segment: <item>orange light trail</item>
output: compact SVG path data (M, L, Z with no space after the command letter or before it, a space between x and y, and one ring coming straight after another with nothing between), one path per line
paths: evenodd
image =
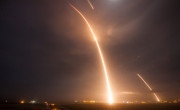
M70 6L81 16L88 26L92 34L95 41L100 55L102 62L105 74L106 81L108 92L108 103L111 104L113 103L113 99L111 90L108 76L105 64L101 50L98 42L95 34L94 33L94 32L89 23L82 13L76 8L71 4L69 3Z
M160 100L155 92L154 93L152 89L147 83L141 76L142 75L137 74L137 75L144 83L149 89L152 93L153 92L153 94L158 102L160 102Z
M94 9L94 7L90 1L91 0L87 0L89 4L92 9L93 11Z

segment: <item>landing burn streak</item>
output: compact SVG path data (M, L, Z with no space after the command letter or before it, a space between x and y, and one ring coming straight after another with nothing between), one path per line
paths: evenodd
M92 9L93 11L94 9L94 7L90 1L91 0L87 0L89 4Z
M156 94L155 92L152 92L154 91L152 89L143 78L141 75L137 74L137 75L143 82L149 89L153 94L158 102L160 102L160 100Z
M108 92L108 103L111 104L113 103L113 99L110 85L107 72L105 64L101 50L98 42L96 36L93 31L93 30L90 25L89 23L83 14L76 8L71 4L69 3L70 6L81 16L88 26L96 43L98 49L102 62L103 67L104 69L106 81Z

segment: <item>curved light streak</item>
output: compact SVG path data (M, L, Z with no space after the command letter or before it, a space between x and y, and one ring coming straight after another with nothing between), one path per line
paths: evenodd
M106 81L108 92L108 103L111 104L113 103L113 99L111 90L108 76L105 64L101 50L98 42L95 34L94 33L94 32L89 23L82 13L76 8L71 4L69 3L70 6L81 16L88 26L92 34L98 48L98 49L102 62L105 74Z
M137 75L144 83L149 89L152 93L153 92L153 94L158 102L160 102L160 100L156 93L154 92L153 91L152 89L143 78L141 75L137 74Z

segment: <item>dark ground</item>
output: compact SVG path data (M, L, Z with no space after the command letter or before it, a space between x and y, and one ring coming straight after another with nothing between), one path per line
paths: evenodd
M113 105L99 104L73 104L71 105L65 105L60 109L69 110L180 110L180 104L117 104Z
M57 109L55 110L59 110L60 107L60 110L180 110L180 103L176 104L164 104L160 103L162 104L115 104L111 105L105 104L69 104L57 106L52 108L50 107L49 109L43 105L41 104L0 104L0 110L54 110L55 107Z
M0 110L50 110L48 109L52 107L49 107L45 104L41 103L37 104L31 104L27 103L23 104L15 103L3 103L5 104L0 104Z

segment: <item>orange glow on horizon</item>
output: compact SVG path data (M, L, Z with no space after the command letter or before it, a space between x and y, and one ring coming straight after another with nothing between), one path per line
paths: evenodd
M68 4L81 16L88 26L92 34L98 48L98 49L102 62L105 74L106 81L108 92L108 103L111 104L113 103L113 99L111 90L109 81L107 72L105 64L101 50L98 42L95 34L94 33L94 32L89 23L82 13L76 8L71 4Z

